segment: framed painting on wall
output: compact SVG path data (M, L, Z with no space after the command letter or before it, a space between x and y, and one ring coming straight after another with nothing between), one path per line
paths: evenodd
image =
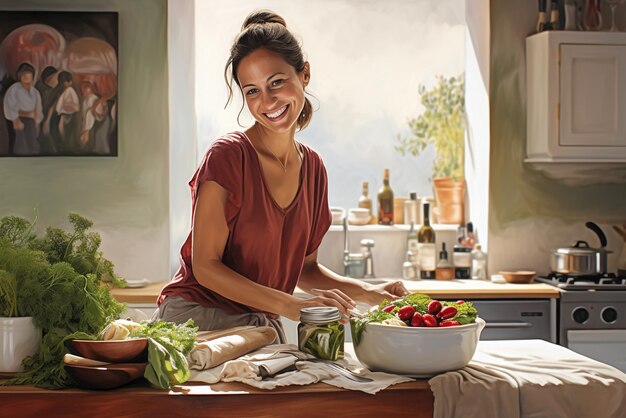
M55 156L118 156L118 14L114 12L64 12L0 11L0 157Z

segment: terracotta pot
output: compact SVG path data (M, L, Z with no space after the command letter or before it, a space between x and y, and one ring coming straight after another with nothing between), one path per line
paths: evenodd
M455 181L451 178L435 178L433 181L437 207L435 211L439 223L444 224L462 224L464 220L464 205L465 185L465 181Z

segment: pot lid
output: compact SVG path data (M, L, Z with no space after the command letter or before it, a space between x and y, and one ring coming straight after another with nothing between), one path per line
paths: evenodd
M585 241L577 241L576 243L569 247L558 248L554 250L554 254L575 255L595 255L600 252L596 249L589 247L589 244Z

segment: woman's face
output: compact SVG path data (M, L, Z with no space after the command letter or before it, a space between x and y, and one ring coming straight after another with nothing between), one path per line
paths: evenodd
M299 73L279 55L266 49L257 49L241 60L238 67L237 76L240 84L249 110L256 121L269 130L279 133L288 132L295 128L297 120L303 108L305 99L304 87L309 83L309 64L305 63L305 69Z

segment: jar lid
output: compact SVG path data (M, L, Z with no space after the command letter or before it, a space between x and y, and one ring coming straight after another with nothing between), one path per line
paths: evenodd
M472 248L470 247L459 245L454 245L454 252L468 252L468 253L472 251Z
M341 315L337 307L308 307L300 309L300 320L303 322L308 322L323 323L335 321L340 319Z

